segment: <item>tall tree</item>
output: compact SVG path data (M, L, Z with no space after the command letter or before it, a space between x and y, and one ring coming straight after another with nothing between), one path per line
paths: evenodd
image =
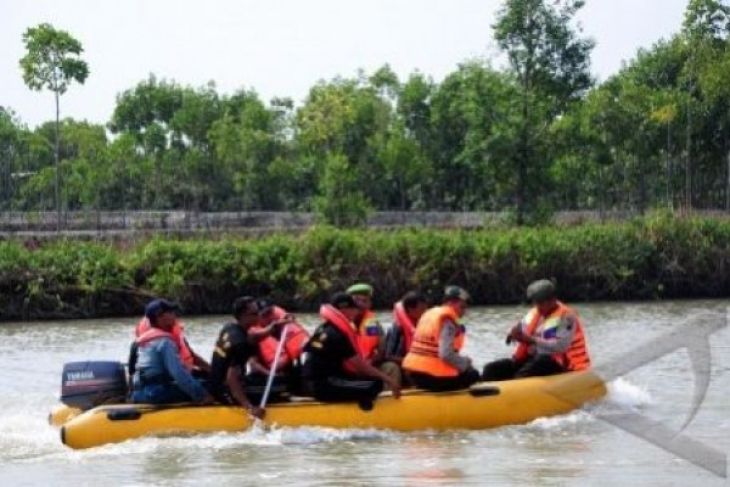
M579 99L593 83L589 72L590 54L594 44L592 40L580 37L573 25L574 16L584 4L583 0L550 1L546 0L505 0L494 28L495 40L507 56L511 73L517 78L520 92L515 109L519 114L513 158L516 174L515 198L518 223L523 223L526 211L536 209L536 196L544 185L544 180L547 176L543 141L547 135L547 129L556 117L572 102Z
M24 81L29 88L39 91L45 88L50 90L54 93L56 110L55 123L55 148L54 152L55 172L55 197L57 216L57 230L61 230L61 211L59 157L60 96L66 92L70 83L74 81L83 84L88 76L89 72L87 63L80 58L83 49L81 43L65 31L56 29L46 22L35 27L28 28L24 34L23 39L27 53L20 61Z

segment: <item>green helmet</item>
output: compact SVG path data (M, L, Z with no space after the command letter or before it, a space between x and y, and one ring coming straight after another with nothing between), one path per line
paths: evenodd
M356 283L348 288L346 291L347 294L352 295L366 295L372 297L374 292L373 288L371 285L364 283Z
M528 301L533 302L540 302L549 300L555 298L557 290L555 284L550 280L546 279L542 279L533 282L527 287L526 294Z

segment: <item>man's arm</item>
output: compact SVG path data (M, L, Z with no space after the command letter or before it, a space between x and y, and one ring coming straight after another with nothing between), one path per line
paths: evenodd
M199 382L187 371L180 360L176 347L169 339L164 339L160 345L160 350L162 354L165 367L167 371L174 380L177 386L197 403L204 402L212 402L212 398Z
M138 357L138 346L136 342L132 342L128 359L128 371L130 378L135 374Z
M389 386L395 398L400 398L400 385L391 378L369 363L359 356L355 355L346 360L353 368L356 375L364 377L368 377L381 380Z
M260 419L264 418L265 410L253 405L248 399L245 393L243 382L243 378L240 366L232 366L228 368L226 375L226 384L233 398L239 405L245 409L252 415Z
M448 320L443 325L439 339L439 357L446 362L454 367L461 372L466 371L471 365L471 360L467 357L460 355L455 350L454 343L458 329L456 324Z
M281 320L275 321L263 328L257 329L249 329L247 332L247 341L252 344L257 344L264 339L274 333L277 327L282 327L288 323L293 321L293 317L290 315L286 315L289 317Z

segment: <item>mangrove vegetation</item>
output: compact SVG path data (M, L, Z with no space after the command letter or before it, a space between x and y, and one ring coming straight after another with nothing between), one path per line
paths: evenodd
M727 296L730 291L730 220L695 218L678 219L666 214L656 214L624 223L531 227L496 226L475 230L429 230L407 229L386 231L319 227L298 235L273 235L257 239L222 237L216 240L172 240L157 238L133 245L55 240L30 249L19 242L0 242L0 315L1 319L62 318L140 314L150 296L165 296L182 302L186 313L228 313L231 301L242 294L269 295L292 310L314 310L331 292L343 289L356 280L374 284L376 305L387 308L409 289L420 289L436 300L446 283L459 284L469 289L476 304L512 303L522 301L525 285L535 279L548 276L558 281L562 297L571 301Z

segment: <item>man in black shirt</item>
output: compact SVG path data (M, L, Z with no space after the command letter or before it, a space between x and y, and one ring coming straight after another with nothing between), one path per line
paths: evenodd
M358 346L355 327L352 320L361 312L352 297L344 293L339 293L332 297L331 305L323 305L319 313L325 322L317 328L305 348L307 355L304 366L304 377L311 387L314 395L318 400L331 402L342 401L361 401L365 403L371 403L383 389L384 382L388 384L396 398L400 396L400 386L391 378L367 362Z
M213 353L211 364L210 384L211 392L220 402L236 402L256 418L263 418L265 411L251 403L247 398L243 382L246 370L246 365L249 359L257 354L258 350L257 343L267 336L271 335L277 327L281 326L283 322L275 322L260 330L252 331L251 327L258 322L258 307L255 298L248 296L237 298L233 305L233 315L236 321L225 325L219 335Z

